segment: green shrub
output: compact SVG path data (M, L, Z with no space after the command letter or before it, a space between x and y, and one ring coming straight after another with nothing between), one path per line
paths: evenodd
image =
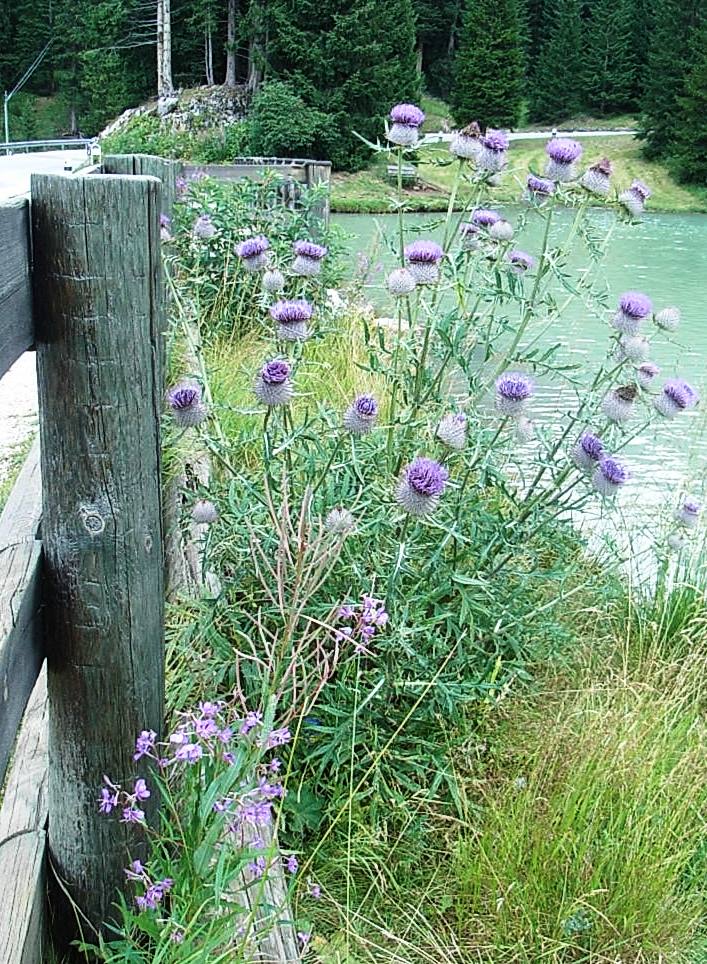
M131 119L123 129L105 138L103 142L103 153L143 153L201 163L223 163L248 152L249 127L246 122L238 122L225 126L222 131L187 132L174 130L153 114L142 114Z
M327 127L327 118L325 114L306 105L288 82L272 81L266 84L254 100L250 116L250 148L255 155L293 157L308 157L317 156L317 146Z

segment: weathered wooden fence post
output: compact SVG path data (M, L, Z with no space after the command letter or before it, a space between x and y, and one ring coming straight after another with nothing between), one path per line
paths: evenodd
M132 758L135 735L144 728L160 732L163 713L163 564L160 482L161 337L164 305L160 255L161 184L153 177L91 176L82 180L34 174L32 181L35 318L36 322L43 491L42 535L46 580L45 613L49 708L49 844L51 867L94 928L110 917L128 855L139 855L135 829L97 811L103 773L130 787L137 767ZM70 912L59 903L61 918L71 932Z

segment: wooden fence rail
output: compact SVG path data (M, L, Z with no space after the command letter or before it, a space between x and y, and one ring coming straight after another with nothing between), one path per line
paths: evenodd
M0 787L0 882L3 912L0 916L0 964L42 964L49 922L46 888L57 875L62 887L52 889L52 938L62 943L77 935L76 918L64 903L67 893L79 904L93 929L109 919L129 853L126 826L98 815L97 800L103 773L122 783L136 776L131 750L136 733L145 728L160 732L163 713L163 529L160 488L160 411L162 406L165 316L160 247L160 213L171 214L178 164L158 158L133 155L104 158L103 168L86 171L84 178L33 175L31 198L0 205L0 379L24 350L37 348L40 433L0 517ZM298 961L294 928L287 921L274 942L278 961ZM328 179L328 164L305 162L302 184Z

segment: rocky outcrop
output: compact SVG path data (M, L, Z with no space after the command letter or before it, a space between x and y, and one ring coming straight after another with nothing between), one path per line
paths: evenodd
M207 86L180 91L171 96L154 100L135 108L128 109L103 130L101 137L121 131L135 118L144 115L153 115L159 117L162 123L173 131L197 133L221 129L245 118L249 104L249 94L244 84L233 87L225 86Z

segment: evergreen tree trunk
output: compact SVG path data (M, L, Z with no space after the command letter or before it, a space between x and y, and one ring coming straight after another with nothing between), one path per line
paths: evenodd
M228 0L227 15L227 57L226 64L225 85L230 86L236 86L236 48L237 0Z
M157 65L157 91L158 97L162 95L164 84L163 79L164 57L164 11L163 0L157 0L157 36L156 43Z
M206 83L210 86L214 85L213 60L213 51L211 26L210 24L206 27L205 34L205 61Z
M171 15L171 0L163 0L163 94L170 94L173 92L172 67Z

